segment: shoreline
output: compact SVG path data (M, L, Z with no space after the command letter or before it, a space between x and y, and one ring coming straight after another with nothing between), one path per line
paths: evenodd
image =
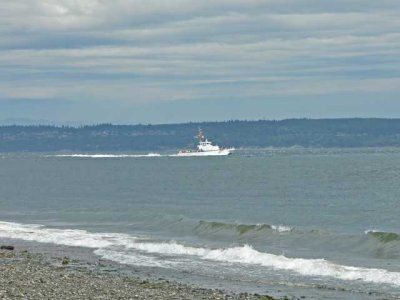
M17 246L14 250L0 249L0 299L186 299L190 300L201 299L227 299L272 300L276 299L266 295L243 293L233 293L218 289L203 288L163 279L145 279L134 276L129 276L125 274L109 273L96 269L95 264L89 268L81 265L79 261L64 257L48 257L44 254L34 253Z

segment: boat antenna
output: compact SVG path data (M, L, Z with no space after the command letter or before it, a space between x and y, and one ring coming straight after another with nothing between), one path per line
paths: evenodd
M197 137L201 143L202 140L203 142L204 136L203 132L201 128L198 128L198 133Z

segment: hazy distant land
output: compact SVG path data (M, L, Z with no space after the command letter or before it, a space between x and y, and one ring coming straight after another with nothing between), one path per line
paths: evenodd
M196 144L195 136L199 127L204 129L207 137L221 146L227 146L251 148L264 147L292 147L296 146L307 147L396 147L400 146L400 119L289 119L280 121L237 121L193 123L158 125L118 125L104 124L89 126L75 127L61 126L24 126L20 125L0 126L0 152L29 151L35 152L60 151L156 151L177 149L187 147L192 147Z

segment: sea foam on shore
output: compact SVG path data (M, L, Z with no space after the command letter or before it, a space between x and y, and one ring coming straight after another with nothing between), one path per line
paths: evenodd
M384 269L356 267L337 264L324 259L313 259L295 258L258 251L249 245L215 249L200 247L194 247L180 244L173 241L166 242L160 241L155 242L147 239L139 238L127 234L117 233L92 233L85 230L59 229L49 228L39 225L0 222L0 237L18 239L43 243L49 243L70 246L76 246L96 249L94 253L105 259L127 264L147 266L168 267L175 262L164 257L162 260L149 256L145 256L146 253L158 255L170 255L190 257L192 262L196 260L235 263L249 265L256 265L279 270L292 271L305 276L324 276L346 280L361 281L400 287L400 273L388 271Z

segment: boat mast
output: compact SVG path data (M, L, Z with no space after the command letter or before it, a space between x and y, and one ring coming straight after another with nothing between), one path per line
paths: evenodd
M197 137L200 143L203 142L204 138L205 138L203 132L201 128L198 128L198 133Z

